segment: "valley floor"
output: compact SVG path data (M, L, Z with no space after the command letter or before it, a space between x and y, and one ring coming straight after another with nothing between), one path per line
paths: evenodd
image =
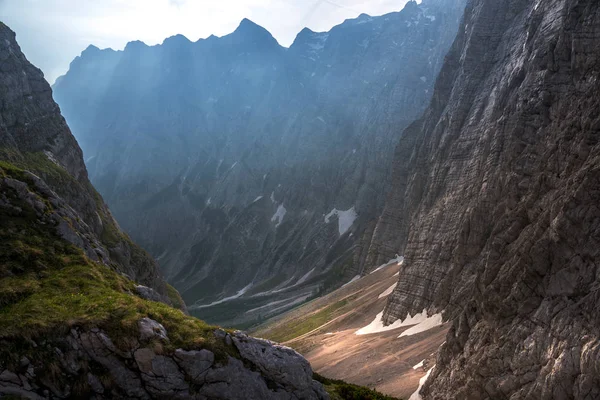
M375 389L391 396L407 399L417 390L420 380L435 363L436 352L445 339L448 326L442 325L414 335L398 337L411 326L380 332L356 336L356 331L370 324L384 308L389 290L397 282L402 266L393 264L349 284L326 296L315 300L270 321L255 330L252 334L275 340L294 348L307 358L316 372L329 378L338 379Z

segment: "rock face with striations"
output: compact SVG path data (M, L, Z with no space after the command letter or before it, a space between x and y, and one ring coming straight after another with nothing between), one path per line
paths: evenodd
M194 399L304 399L325 400L329 398L321 384L313 380L310 364L294 350L266 341L252 338L240 332L229 333L208 325L163 303L170 303L185 307L175 291L166 286L154 261L118 229L105 204L89 182L81 151L52 99L51 90L40 70L32 66L22 54L12 31L0 21L0 398L53 399L79 398Z
M82 152L53 99L51 89L40 70L27 61L15 40L15 34L2 23L0 27L0 85L3 102L0 111L0 160L9 162L37 174L33 178L38 189L45 192L53 199L62 214L57 228L63 238L75 245L84 249L88 257L114 266L132 279L150 287L162 296L166 295L166 286L157 264L147 253L132 242L120 229L109 210L88 179L88 174L82 158Z
M453 323L434 368L421 393L425 399L532 399L600 398L600 290L600 208L600 3L592 0L470 0L454 44L439 75L431 104L422 117L405 131L396 151L392 191L374 234L370 255L388 257L398 250L405 258L400 280L387 305L383 318L388 323L427 308L430 312L442 312Z
M378 17L362 15L321 34L305 28L289 49L281 47L266 30L245 19L233 34L191 42L182 36L171 37L156 47L133 41L123 51L103 50L91 46L72 62L69 72L54 84L55 96L84 151L91 178L109 204L123 228L160 261L168 280L180 290L192 313L217 323L240 324L272 315L307 299L318 291L336 286L362 272L366 254L363 239L369 237L384 201L385 184L399 131L423 112L433 90L433 82L455 34L465 3L461 0L424 0L420 5L411 0L402 11Z

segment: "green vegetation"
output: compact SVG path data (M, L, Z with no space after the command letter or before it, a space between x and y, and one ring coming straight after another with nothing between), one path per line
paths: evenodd
M315 373L313 376L314 379L323 384L327 392L330 396L332 400L398 400L398 399L382 394L374 390L364 387L347 383L343 381L329 379Z
M171 301L174 307L178 309L182 309L183 308L185 304L180 294L174 287L169 284L166 285L167 289L167 295Z
M268 339L278 342L284 342L298 337L318 328L343 313L342 308L348 304L357 294L343 299L337 302L315 312L303 315L286 324L277 325L266 335Z
M47 339L63 334L75 326L87 328L101 327L120 345L138 334L137 322L145 316L159 321L167 330L170 342L163 345L166 350L177 348L195 349L208 348L214 351L218 357L237 354L234 348L227 346L212 334L215 328L174 308L161 303L144 300L134 295L134 283L111 268L89 260L81 250L60 238L50 220L39 215L28 202L21 199L14 190L6 186L3 192L12 207L0 207L0 341L6 340L10 343L28 343L28 339L43 337ZM27 183L27 176L24 171L8 163L0 162L0 177L9 176ZM46 216L52 211L51 205L40 194L33 192L46 206ZM175 303L182 301L174 287L169 289L169 294ZM0 353L2 358L7 357L12 349L2 349ZM35 189L29 185L30 192Z

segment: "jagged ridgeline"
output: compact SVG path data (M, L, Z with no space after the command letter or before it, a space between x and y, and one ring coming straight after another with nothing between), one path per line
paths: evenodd
M391 295L383 317L386 324L427 310L432 314L444 311L444 317L453 323L434 368L422 391L425 399L600 399L600 138L600 2L593 0L514 1L510 0L470 0L454 44L439 75L433 100L423 117L406 129L398 147L394 167L393 187L371 246L402 248L405 258L397 287Z
M40 71L26 60L9 28L0 22L0 210L0 398L55 399L71 398L202 399L329 399L322 385L314 380L309 363L293 350L237 333L227 332L208 325L169 305L185 308L177 292L165 284L154 261L121 231L105 205L88 180L81 151L52 98L51 90Z
M155 47L132 41L123 51L103 50L91 46L73 61L67 74L58 79L54 87L55 97L83 150L92 181L107 201L122 227L159 261L168 280L182 293L191 313L221 324L245 326L290 308L346 282L372 266L377 255L366 262L369 239L385 199L385 188L395 145L403 129L422 113L429 101L437 74L453 39L466 2L459 0L424 0L419 4L411 0L402 11L378 17L363 16L347 21L328 32L301 31L290 48L281 47L267 30L245 19L233 34L191 42L183 36L173 36ZM396 249L382 249L380 258L395 258Z

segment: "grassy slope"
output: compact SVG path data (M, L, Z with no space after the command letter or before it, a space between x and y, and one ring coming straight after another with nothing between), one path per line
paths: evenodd
M161 322L168 331L170 342L169 346L187 348L210 348L219 353L230 353L231 349L224 349L211 332L216 328L164 304L145 300L133 295L134 283L109 267L91 261L85 257L82 251L58 237L53 226L40 223L35 211L30 205L18 199L13 191L9 189L5 192L10 203L19 207L20 212L0 207L0 341L17 345L30 342L24 339L46 338L63 334L72 326L91 327L101 327L116 339L137 336L137 320L147 316ZM24 171L5 162L0 162L0 178L9 177L28 183L28 179ZM1 345L3 357L9 357L14 348ZM47 208L46 213L51 212L51 204L37 193L39 201L44 202ZM170 293L175 300L178 296L174 293Z

